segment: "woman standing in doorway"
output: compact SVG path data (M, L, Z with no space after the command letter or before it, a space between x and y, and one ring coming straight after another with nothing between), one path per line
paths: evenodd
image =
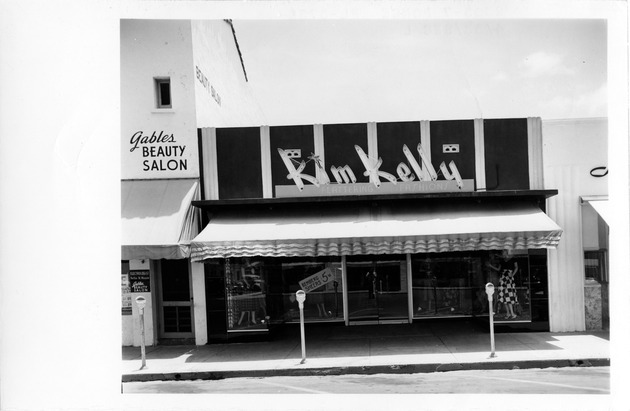
M511 262L511 258L507 250L503 250L503 260L500 271L501 276L499 282L499 302L505 306L506 310L506 314L505 319L515 319L517 316L514 311L514 305L518 302L517 300L516 287L514 277L518 271L518 262Z

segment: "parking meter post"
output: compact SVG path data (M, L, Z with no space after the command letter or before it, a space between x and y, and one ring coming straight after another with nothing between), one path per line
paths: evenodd
M493 307L493 303L494 285L491 283L486 283L486 292L488 296L489 308L490 328L491 350L490 358L496 357L495 351L494 330L494 322L493 320L494 316Z
M300 314L300 327L301 341L302 357L301 364L304 364L306 360L305 345L304 317L304 302L306 298L306 293L302 290L296 291L296 299L298 303Z
M139 295L136 299L136 303L138 306L139 312L139 316L141 335L141 365L140 369L146 368L146 358L145 341L144 318L144 310L146 303L146 299Z

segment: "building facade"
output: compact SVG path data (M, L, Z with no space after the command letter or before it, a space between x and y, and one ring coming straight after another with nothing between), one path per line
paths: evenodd
M148 302L145 317L148 345L182 341L198 344L229 341L251 336L263 337L300 319L295 291L306 290L305 321L346 325L417 322L425 319L463 317L487 319L489 314L485 285L491 281L497 288L494 311L496 323L535 330L569 331L585 329L588 317L604 317L605 286L590 287L606 279L584 264L600 257L603 242L581 239L582 226L574 233L564 208L580 213L580 198L590 203L606 193L605 176L583 190L569 193L557 176L562 174L558 148L576 134L591 135L578 124L573 131L549 130L554 139L547 142L548 125L539 118L485 119L264 126L264 117L250 93L235 34L229 21L133 21L121 21L122 137L122 283L123 345L139 345L139 319L134 299L141 294ZM593 125L599 132L597 139L606 138L599 125ZM583 156L571 160L581 169ZM573 247L576 235L582 248Z

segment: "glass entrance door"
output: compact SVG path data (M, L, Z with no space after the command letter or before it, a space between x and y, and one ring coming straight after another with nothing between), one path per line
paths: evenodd
M373 322L404 321L408 320L407 273L405 260L379 258L374 260L360 261L347 261L348 305L349 322Z

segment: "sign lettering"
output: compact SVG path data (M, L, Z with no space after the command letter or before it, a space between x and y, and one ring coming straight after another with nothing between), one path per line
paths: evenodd
M143 166L142 171L183 171L188 169L188 159L183 158L186 150L186 146L176 144L177 142L173 134L169 134L163 131L153 131L150 136L145 134L141 131L136 131L130 139L130 153L139 150L145 159L142 163Z
M590 170L590 175L594 177L599 178L606 176L608 174L608 170L607 166L599 166L601 167L596 167Z
M316 289L324 285L333 280L333 274L329 267L306 278L299 282L300 288L307 293Z
M402 162L398 164L397 169L398 178L403 182L413 182L417 176L418 181L437 181L438 175L421 145L419 143L417 148L423 167L422 168L407 146L403 144L403 152L411 167ZM279 153L289 173L286 179L292 179L301 193L304 189L303 179L318 187L329 184L330 180L325 170L317 160L316 163L320 171L320 179L302 172L306 165L305 160L301 161L296 170L293 161L283 149L277 148ZM355 145L355 149L365 168L363 175L368 177L371 184L377 188L381 188L381 177L395 185L398 183L397 177L389 173L379 170L382 164L382 158L375 159L369 158L360 146ZM347 165L340 167L332 165L330 169L337 184L356 184L356 178L352 169ZM464 182L454 162L450 161L448 168L445 162L440 163L439 168L445 180L455 180L457 188L461 191L464 187ZM309 159L315 158L314 154ZM412 173L412 168L415 174Z
M219 94L209 82L207 78L199 68L195 65L196 76L199 81L219 106L221 106L221 97Z
M129 272L129 281L131 292L137 293L138 292L150 292L150 274L149 270L135 270Z

